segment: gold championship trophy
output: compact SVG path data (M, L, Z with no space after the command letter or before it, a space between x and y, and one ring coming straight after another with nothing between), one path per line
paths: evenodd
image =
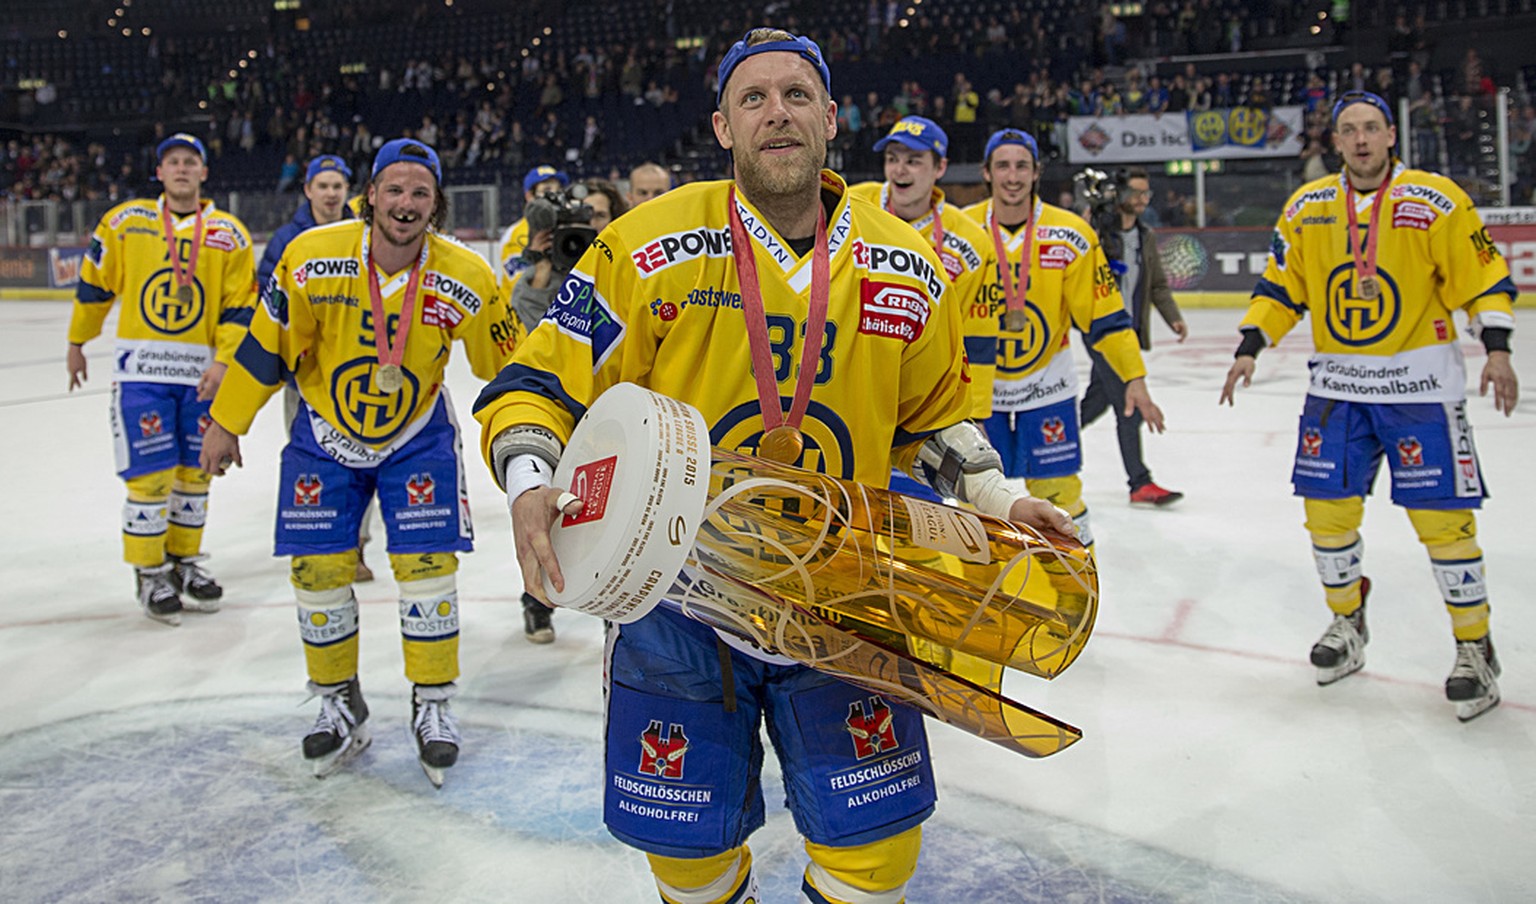
M1080 739L1080 730L1001 695L1004 667L1052 679L1074 661L1092 632L1098 597L1096 566L1089 551L1074 539L969 511L711 447L704 417L691 406L630 384L620 384L602 395L579 422L553 480L585 502L581 513L558 519L551 538L567 582L563 593L544 586L550 602L622 623L634 621L662 602L718 630L728 642L788 658L911 706L929 716L1031 757L1049 756Z

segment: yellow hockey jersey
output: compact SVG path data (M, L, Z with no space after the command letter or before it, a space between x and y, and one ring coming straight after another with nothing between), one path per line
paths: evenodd
M1373 402L1455 402L1465 398L1466 373L1451 312L1464 308L1475 327L1514 328L1512 301L1518 294L1507 267L1469 197L1449 178L1396 164L1379 215L1376 254L1378 296L1363 299L1350 246L1346 186L1340 173L1303 185L1289 200L1276 225L1265 270L1241 326L1259 328L1271 344L1278 342L1310 311L1314 348L1309 392L1320 397ZM1355 196L1361 236L1366 235L1376 191Z
M1000 266L991 268L980 292L999 325L993 404L994 412L1031 410L1077 397L1078 381L1069 347L1071 326L1083 332L1089 345L1101 353L1124 382L1146 375L1136 335L1097 235L1084 220L1067 210L1035 200L1028 292L1025 296L1026 327L1017 333L1000 328L1008 304ZM1011 234L1006 228L1000 230L1016 288L1022 288L1024 233ZM992 205L990 198L964 209L980 226L991 246Z
M729 182L704 182L681 187L645 204L646 215L620 217L607 226L570 273L547 314L475 406L488 463L491 439L512 424L539 424L566 440L576 421L606 388L626 380L696 405L710 426L712 445L754 454L763 429L729 227ZM865 203L851 201L840 177L823 170L823 199L836 202L828 214L830 293L826 330L802 430L807 444L800 465L879 487L888 484L894 448L911 444L968 416L967 367L961 351L960 314L933 250L909 226ZM768 327L781 410L789 410L804 348L813 253L798 256L752 205L738 194L738 211L752 243Z
M451 238L429 232L423 248L420 281L403 359L404 387L389 394L377 389L374 376L379 364L367 271L370 225L358 220L346 220L302 232L290 243L262 295L262 301L211 408L214 420L235 434L245 434L259 409L291 373L305 402L331 429L325 436L317 424L317 440L341 462L366 464L402 444L424 427L435 406L454 339L463 341L473 373L489 381L510 356L512 346L510 314L496 291L495 278L483 257ZM378 275L390 342L396 342L410 271Z
M119 204L104 215L91 238L82 267L67 341L81 344L98 336L115 300L123 299L118 325L113 380L121 381L196 385L205 369L215 361L229 365L250 321L256 297L255 270L251 239L245 227L236 217L216 209L212 201L202 201L203 237L198 253L190 303L180 300L161 217L164 198L142 199ZM181 267L190 263L196 216L171 218Z
M989 237L961 209L947 203L943 191L935 186L929 212L911 224L932 247L934 243L934 216L936 211L943 228L943 250L937 249L945 274L954 288L955 302L963 311L962 333L971 374L972 419L982 420L989 416L992 408L994 365L997 348L997 319L979 296L986 274L996 268L996 255ZM886 182L867 182L849 187L849 194L888 210L889 192Z

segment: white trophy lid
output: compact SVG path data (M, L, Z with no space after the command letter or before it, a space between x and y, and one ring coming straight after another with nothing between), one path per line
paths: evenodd
M552 531L552 545L565 579L565 590L557 593L545 578L545 589L550 602L620 623L632 622L649 612L670 588L692 548L707 500L710 465L709 432L701 413L689 405L629 383L621 383L602 394L577 425L556 469L553 486L568 490L584 501L584 509L575 516L560 516Z

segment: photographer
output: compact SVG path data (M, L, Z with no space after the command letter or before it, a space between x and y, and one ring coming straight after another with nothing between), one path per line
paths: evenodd
M552 189L530 200L525 210L529 239L522 255L521 276L513 282L509 304L525 331L531 332L542 319L568 272L604 227L629 209L624 197L611 182L593 179L575 186L568 192ZM525 591L522 595L526 638L531 642L545 644L555 640L550 608Z
M1187 326L1168 286L1152 229L1139 220L1152 196L1148 173L1135 167L1108 184L1100 183L1087 189L1094 200L1093 221L1103 237L1106 253L1119 277L1121 296L1132 319L1141 350L1151 349L1149 302L1183 342L1187 336ZM1125 385L1101 353L1090 346L1087 350L1092 363L1091 380L1081 401L1080 420L1085 428L1111 408L1115 411L1121 456L1127 474L1131 504L1164 507L1180 500L1184 494L1163 489L1152 481L1150 471L1142 459L1141 434L1142 414L1125 406Z

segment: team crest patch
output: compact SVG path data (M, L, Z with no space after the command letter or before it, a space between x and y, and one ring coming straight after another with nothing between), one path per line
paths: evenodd
M294 483L294 503L295 507L319 506L321 502L321 493L323 484L318 474L299 474Z
M1320 456L1323 443L1323 439L1320 431L1314 428L1307 428L1303 433L1301 441L1301 450L1303 455L1314 458Z
M894 728L894 714L882 697L874 696L865 700L850 703L848 716L845 723L852 739L856 758L861 760L893 750L898 746Z
M1423 465L1423 446L1415 437L1405 437L1397 441L1396 446L1400 464L1404 467L1419 467Z
M407 502L409 506L433 505L435 500L435 483L430 473L424 474L412 474L406 482Z
M921 337L931 311L927 299L918 289L895 283L863 279L860 285L860 310L859 333L900 339L909 344Z
M1045 444L1050 445L1066 441L1066 425L1061 417L1049 417L1042 421L1041 426L1042 437Z
M159 436L163 431L163 421L158 412L148 412L139 416L139 426L143 437Z
M652 720L640 737L641 754L638 769L641 774L652 775L659 778L679 779L683 777L684 760L689 744L684 728L680 723L670 723L664 735L661 720Z

